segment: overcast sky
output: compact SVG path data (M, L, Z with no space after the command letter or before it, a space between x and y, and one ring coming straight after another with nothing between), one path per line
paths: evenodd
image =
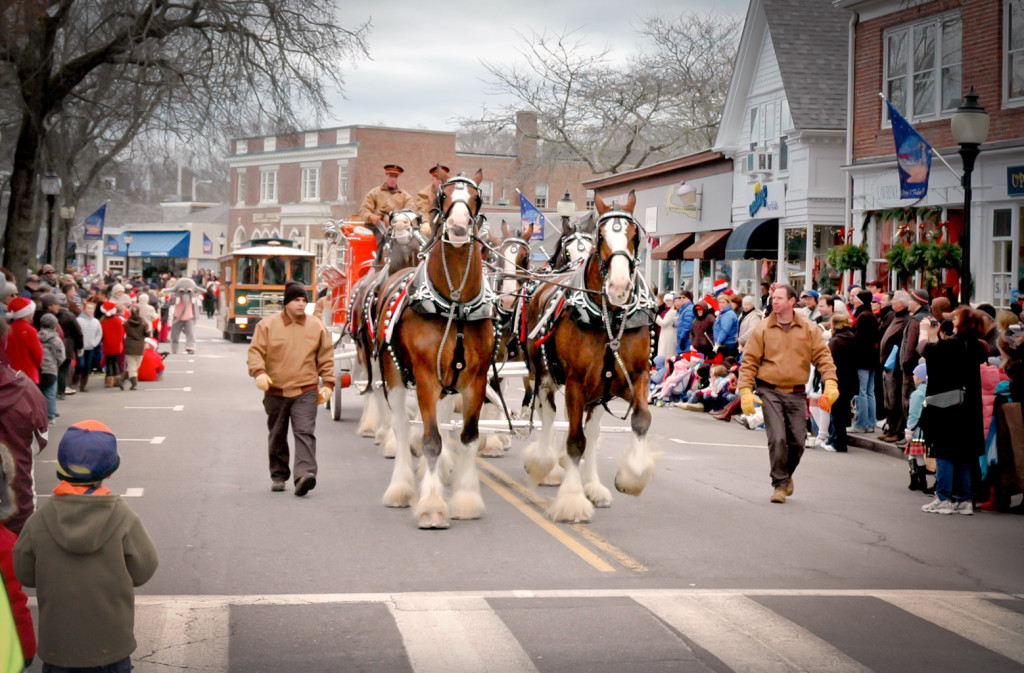
M656 13L677 15L689 11L706 12L710 9L729 13L742 20L748 0L515 0L497 3L473 2L414 2L391 0L363 3L346 0L341 11L342 24L352 26L369 19L373 22L369 42L371 60L364 60L346 74L345 98L332 96L334 119L324 119L325 127L363 124L410 128L424 127L434 130L455 130L457 116L476 116L484 105L494 107L499 101L485 92L488 74L481 61L507 65L519 58L517 32L528 36L531 30L556 34L573 29L596 51L608 46L620 58L642 46L632 27L643 17Z

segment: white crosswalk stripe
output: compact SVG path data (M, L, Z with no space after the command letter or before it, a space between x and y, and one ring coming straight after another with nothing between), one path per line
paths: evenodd
M782 597L800 599L875 598L888 603L936 627L948 630L1016 663L1024 663L1024 612L1003 608L992 600L1020 601L1023 597L991 592L742 590L675 590L577 590L410 593L218 596L138 596L136 602L136 636L139 646L132 659L137 673L173 670L225 673L231 669L232 608L295 606L317 609L345 610L347 605L381 604L395 624L379 624L381 634L397 627L408 666L415 673L455 673L479 671L542 673L543 662L530 655L530 634L514 633L489 600L538 599L556 609L563 603L585 599L629 598L667 626L739 673L769 673L797 671L860 673L871 670L810 631L757 602L759 597ZM281 630L280 637L289 638L295 635ZM267 641L267 652L273 653L273 643Z

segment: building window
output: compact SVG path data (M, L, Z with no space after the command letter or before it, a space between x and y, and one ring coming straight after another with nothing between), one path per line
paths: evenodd
M244 243L246 239L246 235L245 230L243 226L238 226L235 231L233 238L232 249L237 249Z
M993 211L993 229L992 233L993 249L993 302L997 308L1009 308L1012 293L1016 289L1016 285L1013 281L1013 261L1012 209L999 209Z
M493 181L489 180L482 180L480 186L481 197L483 205L491 205L493 201Z
M260 199L260 203L276 203L278 198L277 193L277 185L278 171L275 169L271 170L261 170Z
M301 171L301 201L319 201L320 197L320 167L304 167Z
M788 171L788 140L787 136L780 136L779 141L779 158L778 165L780 171Z
M1006 0L1006 64L1005 69L1007 80L1006 85L1007 99L1024 99L1024 2L1020 0Z
M595 208L595 190L591 189L586 189L586 204L585 208L588 210Z
M271 152L276 151L276 136L269 136L264 138L264 152Z
M315 256L316 267L319 268L326 265L326 259L327 247L325 242L321 240L313 242L313 249Z
M349 170L348 159L338 161L338 201L343 204L348 202L348 176Z
M548 198L549 188L548 184L542 184L536 184L535 199L535 204L537 208L546 208L548 203Z
M319 136L318 132L314 131L315 132L306 132L304 139L304 146L307 148L316 147L319 141L318 136Z
M237 172L237 183L236 202L241 205L244 205L246 201L246 176L245 169L239 169Z
M961 102L961 49L962 27L959 13L947 13L924 21L900 27L887 33L885 40L885 85L888 98L909 120L933 117L954 110ZM888 120L886 108L884 118Z

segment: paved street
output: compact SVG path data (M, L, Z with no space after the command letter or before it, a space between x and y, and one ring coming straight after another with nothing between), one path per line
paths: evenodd
M655 409L652 430L661 457L655 481L639 499L616 493L611 509L598 509L591 525L550 524L539 515L554 489L527 486L520 456L525 443L517 440L504 458L479 460L487 512L479 521L454 521L448 531L419 531L410 512L379 505L392 468L369 439L355 437L359 399L347 389L340 423L321 410L318 420L318 485L305 499L270 491L261 395L245 373L245 344L230 344L203 318L196 355L169 355L164 379L132 391L104 390L96 377L87 395L75 395L62 404L51 447L37 458L37 492L53 489L56 441L71 423L93 416L108 424L120 438L122 465L108 485L139 513L157 544L162 564L153 580L138 591L136 671L561 671L1024 671L1024 516L986 513L945 517L920 512L927 498L907 490L906 464L897 458L857 449L846 455L808 449L795 479L796 492L785 505L771 504L764 433L678 409ZM610 488L623 434L603 435L600 474Z

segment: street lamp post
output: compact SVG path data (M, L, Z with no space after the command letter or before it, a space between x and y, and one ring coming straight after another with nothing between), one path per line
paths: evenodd
M963 166L962 184L964 192L964 209L963 232L961 238L962 257L961 264L961 295L960 300L962 304L969 305L972 294L971 279L970 228L971 220L972 174L980 148L988 133L990 121L985 109L978 104L978 97L973 88L964 97L964 103L956 110L951 119L951 130L954 141L960 145L959 152Z
M566 191L564 197L557 202L556 208L557 213L561 218L562 233L565 233L569 227L569 220L575 211L575 205L568 191Z
M130 279L130 246L133 240L133 236L130 232L126 232L123 237L126 246L125 263L125 277Z
M217 240L219 245L220 255L223 256L223 252L226 241L226 236L222 231L218 236Z
M76 213L76 208L72 205L68 205L60 207L60 216L63 222L64 228L63 244L65 252L64 256L66 257L66 252L70 240L72 224ZM66 270L67 264L66 258L61 268Z
M41 187L42 191L46 197L47 205L47 229L45 259L46 264L52 264L53 259L52 255L53 241L53 223L55 203L56 196L61 192L61 180L51 168L46 175L41 178Z

